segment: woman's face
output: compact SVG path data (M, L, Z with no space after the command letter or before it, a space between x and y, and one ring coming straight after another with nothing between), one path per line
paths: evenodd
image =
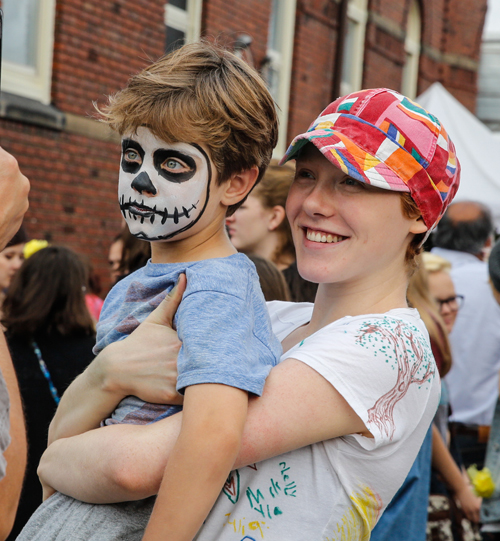
M405 271L404 255L413 234L423 232L427 229L421 220L407 218L403 215L400 193L379 189L353 179L330 163L313 145L307 145L297 160L295 178L290 190L286 207L296 250L299 272L307 280L318 283L358 283L361 288L368 285L368 281L373 284L385 283Z
M8 288L14 275L21 266L24 260L23 250L24 248L24 243L22 244L14 245L6 248L0 252L0 288L4 289Z
M440 308L440 314L443 319L448 332L450 333L455 322L458 311L458 306L456 298L456 294L453 282L448 272L444 271L439 271L435 272L430 272L428 277L430 293L436 300Z
M232 243L237 250L246 253L250 253L259 254L263 244L267 242L268 236L271 230L270 225L273 215L273 210L265 208L258 196L253 195L249 195L247 199L243 204L232 216L226 219L229 235Z

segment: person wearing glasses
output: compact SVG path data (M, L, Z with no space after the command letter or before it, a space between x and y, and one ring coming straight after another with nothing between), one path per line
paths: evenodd
M463 201L450 205L433 237L434 247L431 252L450 261L452 267L450 273L456 292L464 296L466 302L452 291L438 298L443 318L448 325L456 318L450 337L453 354L453 365L446 378L452 412L450 419L465 467L476 463L479 469L484 465L484 461L489 432L498 395L498 376L500 368L500 308L494 298L488 282L488 268L485 258L491 246L493 223L489 209L480 203Z

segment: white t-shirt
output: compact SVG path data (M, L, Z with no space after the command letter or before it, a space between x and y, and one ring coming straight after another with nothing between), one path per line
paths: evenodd
M310 366L327 379L346 400L363 421L374 438L369 438L355 434L322 442L231 472L224 489L197 537L196 541L308 541L367 540L381 513L403 482L415 458L436 410L439 401L440 383L425 327L415 309L396 309L386 313L343 318L323 328L286 352L281 359L294 358ZM292 331L310 320L313 304L268 303L274 332L281 341Z

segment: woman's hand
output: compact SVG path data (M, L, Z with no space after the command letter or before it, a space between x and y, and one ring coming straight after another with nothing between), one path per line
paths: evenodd
M49 428L49 445L57 439L70 437L98 427L103 419L109 416L123 398L128 395L134 395L148 402L174 405L182 403L182 397L176 391L177 369L177 355L181 345L176 332L172 327L172 322L186 286L186 276L181 274L177 285L164 300L130 336L105 348L87 368L68 388L64 394Z
M482 499L474 494L472 488L469 484L465 484L462 488L455 493L455 497L459 502L462 509L465 515L471 522L476 523L480 523L480 511Z
M128 337L105 348L99 356L101 364L100 368L102 385L106 391L119 394L122 398L128 395L134 395L147 402L172 405L182 404L183 396L176 392L177 372L177 357L181 344L173 327L173 319L187 284L185 275L181 275L176 286L159 306Z

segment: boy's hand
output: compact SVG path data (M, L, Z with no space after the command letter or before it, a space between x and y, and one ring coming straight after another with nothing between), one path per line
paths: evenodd
M176 286L162 302L130 336L105 348L100 355L106 373L104 377L104 387L110 391L120 390L124 396L128 394L136 396L148 402L173 405L182 403L183 397L176 391L177 373L177 355L181 345L176 332L173 328L173 318L182 298L186 285L186 277L182 273Z

